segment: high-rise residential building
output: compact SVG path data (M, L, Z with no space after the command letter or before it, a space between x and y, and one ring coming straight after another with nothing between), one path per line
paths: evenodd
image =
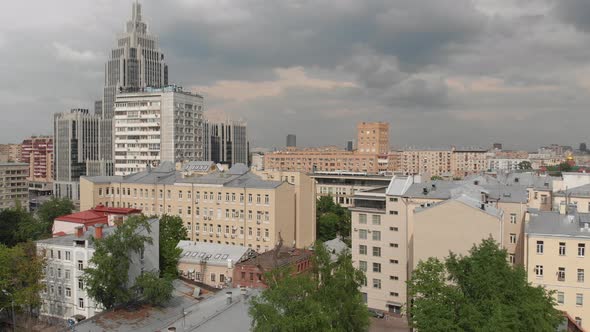
M2 162L0 165L0 210L14 207L18 204L27 210L29 206L28 201L29 199L27 179L29 170L29 164L21 163L6 163Z
M89 113L88 109L73 109L69 112L54 114L54 135L53 139L54 149L54 195L57 197L66 197L75 201L79 201L79 183L80 177L87 174L87 161L98 160L99 152L99 134L101 117Z
M53 182L53 137L49 136L34 136L24 140L22 144L22 152L20 162L30 164L29 176L28 181L33 182Z
M385 155L389 153L389 123L383 122L362 122L357 125L357 152L365 154L376 154Z
M296 141L296 135L292 134L288 134L286 140L286 146L289 147L295 147L297 146Z
M124 93L117 95L115 107L115 175L125 175L142 171L147 165L156 166L163 161L179 162L198 161L203 160L203 96L183 91L180 87L170 86L163 88L147 88L142 92Z
M164 55L159 48L159 43L156 36L149 34L147 24L142 21L141 6L137 0L132 5L132 18L127 22L125 32L118 38L116 47L110 52L110 56L105 66L105 83L101 105L102 109L101 115L104 120L100 128L100 148L98 161L112 165L114 159L113 142L113 127L112 120L115 114L115 105L116 95L121 92L136 91L150 87L160 87L168 85L168 68L164 61ZM106 170L106 175L112 175L112 170L110 165L99 165L92 168L96 171Z
M269 153L264 154L264 169L269 170L296 171L303 172L333 172L342 171L368 173L373 174L378 173L378 159L376 154L370 154L356 153L356 151L346 151L341 148L331 147L326 147L322 148L310 148L304 149L290 148L286 150Z
M221 169L212 162L191 162L184 165L181 171L176 170L174 163L162 162L158 168L147 167L144 171L126 176L98 177L86 177L81 180L81 209L85 210L96 206L139 208L147 215L173 215L181 217L188 231L187 238L192 241L245 246L260 252L271 250L281 237L286 245L302 248L309 246L315 241L315 201L313 180L304 174L298 174L292 183L278 179L268 180L249 171L248 167L242 164L236 164L228 170Z
M346 151L353 151L354 148L353 141L349 140L350 141L347 141L346 147Z
M20 159L21 154L22 150L22 145L20 144L0 144L0 162L18 162Z
M501 143L493 143L493 149L498 150L502 150L503 146Z
M207 119L204 125L204 159L219 163L232 165L237 163L248 164L248 154L247 123L244 121L239 121L228 119L218 121Z

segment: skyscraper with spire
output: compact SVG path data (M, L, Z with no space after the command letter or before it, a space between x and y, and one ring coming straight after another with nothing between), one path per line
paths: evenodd
M108 61L105 66L105 80L102 103L101 114L103 120L100 132L100 140L101 144L100 153L101 162L92 167L96 169L89 171L93 175L106 175L102 172L112 173L113 155L113 131L114 105L117 93L140 91L148 87L157 88L168 85L168 68L164 61L164 55L159 48L159 43L156 36L149 34L148 25L142 21L141 4L136 0L132 5L132 17L126 24L125 32L117 38L117 43L115 48L111 50ZM107 166L103 165L106 161Z

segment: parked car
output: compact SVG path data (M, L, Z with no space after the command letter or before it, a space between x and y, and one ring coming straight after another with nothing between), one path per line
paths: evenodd
M369 314L373 317L381 319L383 319L385 315L384 314L383 312L371 309L369 309Z

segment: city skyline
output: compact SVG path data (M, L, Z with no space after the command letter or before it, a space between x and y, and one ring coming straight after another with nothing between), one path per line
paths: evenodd
M588 52L585 47L590 29L581 13L590 12L590 4L580 1L557 3L543 0L522 2L480 0L453 6L440 2L419 4L409 1L331 1L275 3L251 2L172 1L165 4L140 0L151 33L157 36L171 68L171 82L205 95L205 109L247 119L250 127L252 147L272 147L274 142L284 142L286 131L298 135L298 145L344 145L358 121L390 121L392 146L428 146L455 145L488 146L497 141L509 148L531 149L554 142L574 146L587 140L583 124L589 118L585 110L590 103L585 75ZM6 66L0 106L6 112L19 112L6 117L0 129L0 142L18 142L31 134L51 134L51 114L79 107L92 109L94 101L100 99L107 53L128 20L132 1L75 2L70 0L36 4L42 16L26 10L24 4L12 3L2 16L8 27L0 32L0 52L8 63L28 63L24 65Z

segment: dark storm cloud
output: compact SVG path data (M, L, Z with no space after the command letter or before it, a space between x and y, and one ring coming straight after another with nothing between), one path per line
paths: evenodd
M207 108L214 112L223 112L248 119L253 146L269 146L284 141L284 132L295 132L302 144L342 144L352 137L356 121L390 121L393 145L485 145L492 141L514 141L516 145L530 147L554 141L571 144L587 139L585 124L590 118L587 109L590 105L590 33L590 2L585 0L298 0L279 1L258 0L144 0L144 17L153 33L159 36L173 82L200 90L206 95ZM17 141L27 134L51 132L51 114L75 107L92 107L93 100L101 96L105 58L130 15L131 0L62 0L48 1L34 0L37 11L30 11L30 3L11 2L0 14L3 25L0 29L0 71L0 111L7 119L0 124L0 141ZM31 128L28 133L13 128Z

